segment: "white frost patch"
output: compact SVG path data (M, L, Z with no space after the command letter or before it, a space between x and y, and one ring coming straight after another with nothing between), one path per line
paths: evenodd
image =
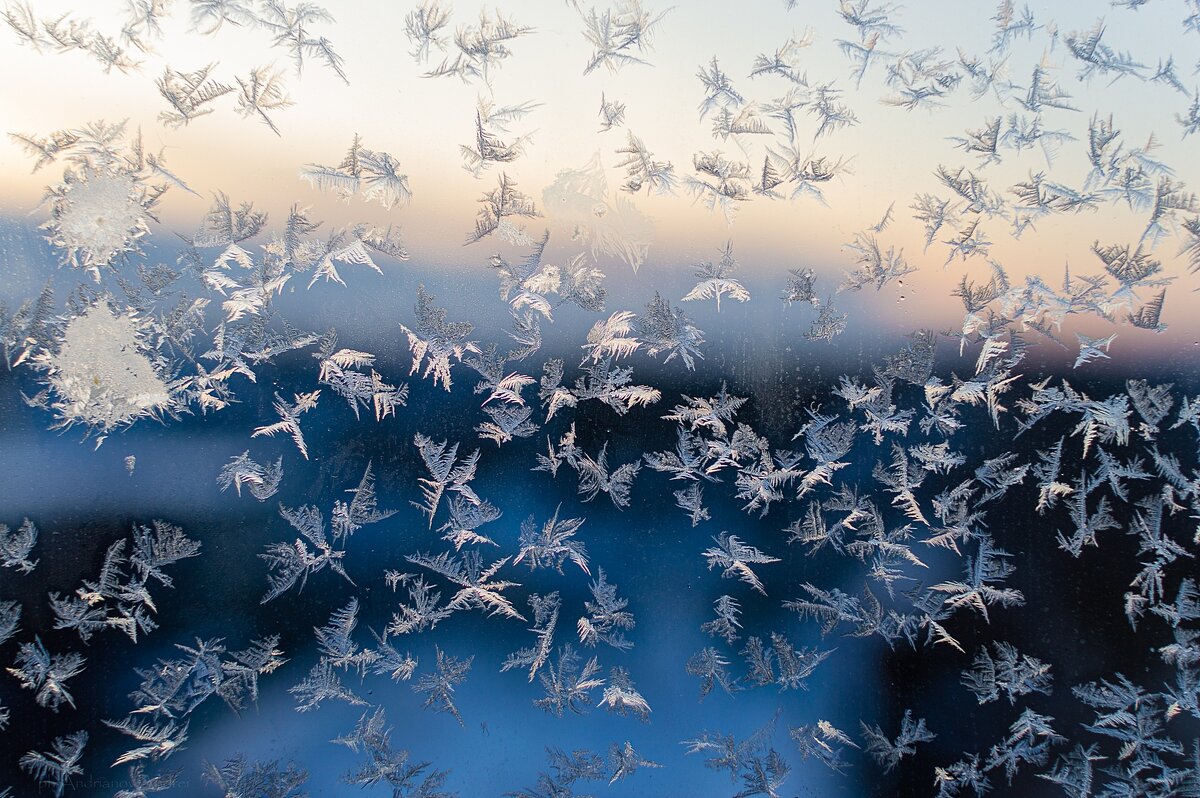
M95 269L109 264L116 255L131 249L134 241L148 232L148 225L141 199L141 190L134 175L127 173L93 174L89 178L70 183L55 208L54 218L51 224L53 243L67 250L70 263L77 268Z
M107 304L100 304L71 320L65 330L59 351L50 357L49 383L58 397L53 406L65 425L83 423L106 431L166 408L171 402L169 388L157 374L150 360L141 350L137 321L130 315L116 315Z

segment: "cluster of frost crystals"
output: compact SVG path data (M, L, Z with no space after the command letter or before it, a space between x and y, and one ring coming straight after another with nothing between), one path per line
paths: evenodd
M215 197L169 265L147 256L157 200L172 187L191 192L123 123L14 134L34 171L53 163L42 228L73 284L63 311L50 284L11 312L0 303L0 387L22 365L39 373L32 405L102 436L141 418L244 407L213 435L227 443L215 484L261 501L280 497L276 513L226 513L242 541L163 521L81 546L52 526L0 524L0 739L11 771L25 771L0 797L123 785L114 798L140 798L171 789L190 725L219 697L235 712L257 707L261 680L312 722L284 745L301 744L336 712L359 706L356 726L330 742L354 754L342 781L398 798L456 798L448 773L394 743L383 705L393 699L368 680L400 682L433 715L401 724L403 736L470 744L472 757L528 753L539 723L495 744L475 735L499 719L504 735L523 720L488 675L510 671L527 707L561 719L536 784L511 798L569 798L645 769L669 769L635 794L778 797L813 792L813 769L854 780L817 791L958 796L1200 797L1200 395L1150 380L1155 365L1120 360L1126 338L1165 332L1167 288L1200 269L1200 197L1185 187L1187 157L1106 93L1070 95L1097 77L1178 93L1180 137L1200 133L1200 94L1174 67L1174 50L1191 53L1200 0L1184 0L1183 40L1124 50L1127 25L1055 23L1064 4L999 0L955 41L890 0L823 0L834 27L782 38L776 22L717 54L695 50L686 33L741 22L741 9L644 9L643 0L567 1L577 35L565 38L545 2L538 28L485 9L473 20L442 0L416 0L404 19L418 78L456 77L479 91L462 109L451 89L419 104L436 139L425 145L400 131L368 150L336 110L349 95L308 91L329 130L352 140L337 165L309 163L298 169L309 190L378 203L371 217L325 225L297 198L283 220L257 208L247 179L286 160L294 178L300 138L259 156L250 139L213 135L189 156L255 167ZM2 0L0 35L48 54L83 50L106 70L138 72L136 61L201 51L163 36L169 14L196 36L234 28L284 48L298 76L318 61L347 84L347 65L322 33L332 14L310 0L130 0L118 37L73 14L41 18L33 0ZM602 154L560 165L553 158L587 151L593 105L531 99L562 82L524 53L526 36L563 51L584 74L648 67L652 38L663 20L689 65L702 64L681 100L699 103L698 128L668 102L655 109L599 91ZM411 259L400 231L444 210L413 194L405 168L459 157L474 179L496 179L471 199L445 204L468 232L470 264L495 270L501 303L471 307L429 246L444 244L435 226L412 241L413 274L390 274L380 264ZM236 112L283 135L273 116L291 106L282 68L163 63L158 121L172 131L203 121L228 94ZM960 270L951 296L962 301L962 326L948 333L923 330L868 369L871 335L893 315L852 292L926 290L933 262ZM690 197L729 224L747 203L839 202L833 216L789 219L736 234L689 225L684 248L661 250L649 211ZM288 761L221 751L201 772L226 797L303 798L309 773ZM397 340L356 293L340 303L294 297L301 276L308 288L348 287L339 271L365 266L380 301L415 285L415 307ZM121 492L173 490L179 470L72 464L71 474ZM830 283L822 251L805 240L772 270L770 251L821 224L847 233L844 277ZM210 636L206 607L251 617L288 619L241 650ZM158 627L125 712L113 716L114 667ZM727 788L701 784L633 747L701 756ZM690 716L667 681L687 676L702 707L682 749L662 740ZM1011 246L1024 236L1070 263L1059 280ZM507 128L537 112L573 125L566 138ZM634 133L666 115L678 136L656 154ZM493 90L501 66L517 57L524 102ZM830 351L849 371L827 380L811 343L853 338ZM686 622L698 603L706 619L655 638L644 612ZM600 742L600 709L647 726ZM804 324L745 332L772 322L781 300ZM356 38L394 45L397 26L376 24ZM1028 361L1033 345L1059 344L1066 360ZM905 128L898 113L929 111L930 125ZM1078 635L1043 634L1087 613ZM408 357L410 386L383 373ZM513 330L496 337L489 313L499 309ZM1148 0L1110 0L1115 17ZM686 294L672 261L688 261Z
M35 159L34 172L51 163L63 163L62 179L46 187L43 201L51 216L42 226L48 241L61 251L62 262L86 271L99 283L102 271L139 254L138 241L150 232L149 222L155 219L152 210L163 194L173 186L189 190L183 181L166 169L163 153L147 152L141 132L129 135L124 122L112 124L100 120L74 128L54 131L44 136L13 132L10 137Z
M143 204L143 191L133 174L126 172L84 172L69 176L54 198L51 220L46 225L51 243L63 249L67 260L72 267L94 271L109 265L120 254L133 251L137 240L149 232L147 212Z
M169 407L172 402L170 387L165 383L146 354L138 319L130 314L118 314L106 303L102 302L74 318L66 325L58 351L44 356L48 372L47 382L54 395L49 405L58 417L61 427L81 423L105 432L147 416L153 416Z

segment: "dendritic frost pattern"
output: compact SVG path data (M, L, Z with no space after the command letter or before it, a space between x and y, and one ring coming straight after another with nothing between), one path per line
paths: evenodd
M0 794L191 794L301 798L349 786L409 798L451 798L487 787L517 798L613 794L791 795L803 791L939 795L1187 796L1200 794L1200 529L1200 395L1186 355L1166 380L1148 353L1175 351L1190 299L1181 284L1200 270L1200 200L1188 187L1200 114L1186 49L1200 32L1200 3L1118 0L1100 12L1000 0L993 13L962 10L959 31L933 31L927 7L858 0L741 9L575 0L554 8L458 7L428 0L390 11L279 0L138 0L97 19L14 0L2 9L8 37L28 56L142 86L153 113L10 136L37 173L49 174L30 236L17 225L10 258L46 285L0 313L8 489L37 508L6 507L0 530L0 642L5 658L0 734L9 736ZM282 211L247 183L220 190L205 173L175 174L163 154L244 116L237 148L294 135L291 108L315 101L339 142L332 151L277 147L290 175ZM420 109L389 84L400 126L337 113L373 93L379 71L435 85L439 102ZM136 502L114 527L47 500L75 481ZM542 133L560 113L546 78L570 75L586 110L569 142ZM867 146L924 166L922 181L902 189L859 166L878 162ZM660 81L685 94L684 114L662 126L643 89ZM222 702L239 728L270 726L286 756L218 730ZM342 710L344 724L324 735L349 768L331 774L324 749L296 748ZM34 422L95 441L68 459ZM915 299L962 309L961 321L924 325ZM270 58L224 58L227 36L271 48ZM192 516L141 513L164 490ZM381 71L367 56L398 42L407 54ZM765 19L746 50L735 13ZM552 38L559 61L537 68L538 45ZM199 45L224 59L173 63ZM440 182L421 178L443 157L454 165ZM912 334L894 341L884 323L899 316ZM1140 111L1122 99L1131 88L1154 101ZM435 205L451 232L424 230Z

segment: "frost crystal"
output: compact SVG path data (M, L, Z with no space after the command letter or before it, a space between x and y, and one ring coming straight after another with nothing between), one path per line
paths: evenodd
M55 394L48 404L61 426L68 427L80 423L104 433L144 417L156 417L173 406L172 389L159 374L148 352L144 327L133 313L118 314L109 304L101 302L72 319L66 326L56 352L46 352L38 361L46 370L47 383Z
M65 249L71 266L95 271L110 264L117 255L133 251L136 240L149 232L147 215L140 201L134 177L127 173L83 175L66 185L55 206L53 225L51 229L53 243Z

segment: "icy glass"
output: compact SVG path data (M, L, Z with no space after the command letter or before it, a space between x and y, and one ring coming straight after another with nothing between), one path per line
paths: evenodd
M853 0L509 0L493 3L360 0L6 0L0 35L0 603L0 796L287 798L346 795L428 798L620 796L1200 796L1200 300L1200 202L1190 189L1200 169L1200 0L1023 3Z

